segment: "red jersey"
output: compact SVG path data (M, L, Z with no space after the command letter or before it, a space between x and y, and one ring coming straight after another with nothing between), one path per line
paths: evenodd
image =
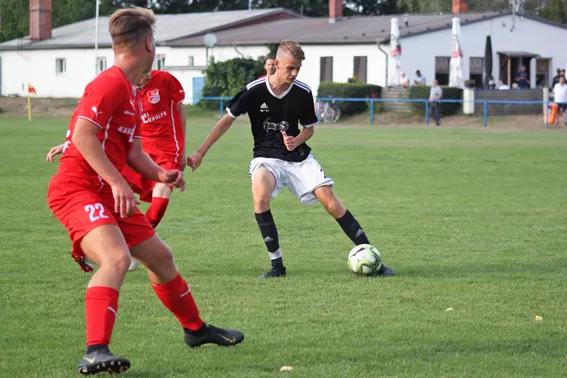
M62 157L61 157L57 175L77 178L88 182L88 186L94 189L110 189L84 158L72 142L72 137L75 126L78 119L84 119L101 128L97 135L107 156L115 168L120 171L124 168L128 154L135 138L141 137L139 131L140 108L142 105L137 96L136 89L116 66L104 71L88 84L72 116L68 129Z
M143 105L141 132L144 151L151 154L171 159L175 161L179 160L184 150L185 137L177 108L177 105L183 101L185 97L184 89L176 78L168 72L153 70L151 74L151 79L144 87L139 90Z

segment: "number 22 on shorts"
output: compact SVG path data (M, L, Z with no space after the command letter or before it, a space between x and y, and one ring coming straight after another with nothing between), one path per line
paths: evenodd
M100 203L95 203L97 204L92 204L86 205L84 209L88 214L89 212L89 217L91 222L94 222L100 219L106 218L110 218L104 213L105 211L104 206Z

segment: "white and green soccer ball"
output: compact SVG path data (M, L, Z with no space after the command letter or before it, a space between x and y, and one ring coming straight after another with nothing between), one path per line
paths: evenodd
M362 275L370 275L376 272L381 268L382 262L380 253L377 248L369 244L362 244L353 248L348 255L348 267L353 272Z

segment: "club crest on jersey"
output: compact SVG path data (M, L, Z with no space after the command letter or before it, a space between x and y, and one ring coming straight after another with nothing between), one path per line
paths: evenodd
M148 98L148 100L151 104L155 104L159 103L160 99L159 90L157 89L153 90L149 90L147 94Z
M267 103L263 103L260 107L260 112L268 112L270 111L267 105L265 104Z
M263 123L264 130L267 132L272 131L282 132L287 131L289 127L289 123L285 120L278 123L272 122L271 123L269 118L267 118Z

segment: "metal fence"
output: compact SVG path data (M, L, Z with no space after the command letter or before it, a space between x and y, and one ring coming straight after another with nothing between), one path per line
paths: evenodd
M534 114L539 114L543 116L543 109L548 109L552 101L512 101L500 100L478 99L467 101L460 99L443 99L434 101L438 103L458 103L462 107L455 114L463 114L463 108L467 103L472 106L468 114L472 116L479 116L482 114L484 127L488 126L489 117L503 115ZM396 99L376 98L351 98L317 97L315 102L328 102L333 103L338 101L345 102L364 102L368 104L370 125L374 125L376 117L376 103L422 103L425 109L425 126L429 125L430 119L429 99L412 99L400 98ZM202 97L201 100L208 100L219 101L219 109L221 118L225 111L225 105L232 98L228 97ZM548 117L544 117L545 127L549 126L548 121ZM515 111L510 111L510 107L523 107ZM316 108L320 112L319 107ZM320 120L320 114L318 114Z

